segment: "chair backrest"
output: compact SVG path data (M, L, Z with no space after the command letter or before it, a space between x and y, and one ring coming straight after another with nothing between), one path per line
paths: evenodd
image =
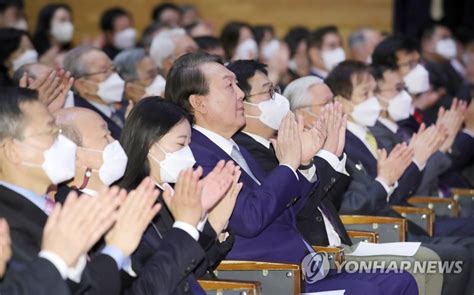
M433 236L434 224L435 215L433 210L434 209L403 206L393 206L391 207L403 217L407 219L414 223L425 230L429 236ZM410 226L409 224L406 226Z
M302 281L301 273L301 269L299 265L293 264L276 263L249 261L240 261L224 260L214 272L219 279L230 280L259 281L261 284L263 294L300 294Z
M460 209L460 217L474 217L474 189L462 189L454 188L453 190L452 188L453 195L453 199L455 200L459 203Z
M207 295L262 295L261 282L251 281L222 280L197 280L201 286L205 291Z
M458 202L451 198L446 198L434 197L430 196L426 197L415 196L408 199L408 203L412 205L417 207L433 209L436 216L440 216L457 217L459 216L459 206Z
M371 216L349 215L342 215L341 218L347 230L364 231L370 231L378 233L380 243L391 242L401 242L405 241L406 237L406 221L402 218L387 217Z

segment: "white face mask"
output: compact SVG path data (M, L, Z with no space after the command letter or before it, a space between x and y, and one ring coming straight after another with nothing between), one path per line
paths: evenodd
M351 116L355 123L363 126L370 127L374 126L381 111L381 107L376 97L372 96L363 102L355 106L354 107Z
M105 80L99 84L97 94L105 103L109 104L122 101L122 99L125 87L125 82L117 73L113 73Z
M71 41L73 37L74 29L74 25L70 22L52 22L51 27L51 34L55 40L61 43L67 43Z
M41 165L25 162L21 164L34 167L41 167L53 184L56 185L74 177L75 173L76 152L77 148L76 144L64 136L59 134L52 146L43 152L44 160L43 164ZM39 150L37 148L21 143L23 145L35 150Z
M394 97L389 101L388 109L388 113L391 118L395 121L398 121L406 119L410 116L412 105L412 98L408 92L404 90L400 92Z
M145 88L145 96L159 96L163 94L166 85L166 81L161 75L157 75L153 81L149 86Z
M251 118L256 118L260 120L264 124L274 130L278 130L280 126L281 122L285 116L290 110L289 102L287 98L282 95L278 93L275 93L275 99L266 100L261 102L257 104L256 103L244 102L244 104L255 106L258 106L261 112L260 116L254 116L246 115L246 117Z
M443 39L436 42L436 48L435 46L436 53L437 53L447 59L451 59L456 57L457 53L457 50L455 41L451 38L447 39Z
M135 46L136 34L136 30L132 28L128 28L126 29L121 31L115 34L113 42L115 47L122 50L125 49L131 48Z
M162 162L155 158L150 152L149 155L155 162L159 164L160 168L160 174L161 182L166 183L176 183L180 172L186 169L193 167L196 162L192 152L189 145L185 146L179 150L172 153L166 152L161 146L157 144L158 148L165 153L165 158Z
M414 95L417 94L428 91L430 88L429 78L429 74L425 67L420 64L419 64L414 68L404 77L404 81L407 87L409 92Z
M273 58L277 54L280 47L280 43L279 40L275 39L272 39L270 42L265 45L262 49L262 58L266 60L269 60Z
M103 151L92 149L85 148L81 148L81 149L98 153L102 153L103 162L99 170L99 178L104 185L109 186L119 179L123 177L127 164L128 158L125 152L119 142L116 140L106 146ZM95 168L93 171L97 171Z
M330 71L340 63L344 61L345 61L346 58L344 50L340 47L338 47L338 48L330 50L326 50L322 51L322 58L324 63L327 70L328 71Z
M253 39L247 39L238 45L235 51L235 56L234 54L233 60L243 60L256 59L258 56L258 46L255 40Z
M10 25L11 28L14 28L20 30L27 31L28 29L28 24L26 20L25 19L21 19Z
M36 50L32 49L28 49L14 60L13 61L13 71L17 70L22 66L26 64L38 63L38 54Z

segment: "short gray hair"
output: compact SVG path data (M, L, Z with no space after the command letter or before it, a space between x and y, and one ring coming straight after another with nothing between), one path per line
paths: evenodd
M88 53L95 50L101 50L97 48L92 46L79 46L67 52L64 58L63 65L63 69L70 72L72 77L76 79L80 78L86 74L87 74L87 67L82 60L83 56Z
M160 69L164 68L163 67L163 61L167 58L173 56L176 45L174 39L178 37L186 36L186 31L181 28L173 28L175 29L166 30L162 31L155 36L151 44L150 49L150 55Z
M372 29L364 27L362 28L357 29L359 30L354 31L349 35L348 42L349 48L353 48L358 46L363 45L367 42L366 33Z
M130 82L138 80L137 68L137 64L141 62L146 56L145 50L141 48L134 48L125 50L120 53L114 58L113 63L118 73L126 82Z
M309 95L309 89L314 85L323 84L323 80L315 76L306 76L297 79L288 84L284 91L283 95L288 99L290 103L290 107L293 111L301 108L310 107L312 103L312 99Z

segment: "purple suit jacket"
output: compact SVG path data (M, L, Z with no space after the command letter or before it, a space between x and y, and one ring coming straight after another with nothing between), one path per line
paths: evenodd
M246 149L239 146L241 152L253 174L260 181L261 185L256 184L249 175L242 170L240 181L244 185L239 195L229 223L230 230L236 235L234 245L226 258L238 260L257 260L275 262L300 263L304 257L309 252L301 234L297 229L295 214L303 205L306 197L316 184L310 184L300 173L298 181L292 170L284 166L279 166L266 175ZM196 160L196 166L201 166L204 171L204 176L208 174L220 160L233 160L222 149L197 130L192 130L192 140L190 146Z

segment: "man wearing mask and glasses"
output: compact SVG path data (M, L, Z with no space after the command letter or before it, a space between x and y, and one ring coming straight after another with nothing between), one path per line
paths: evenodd
M74 94L74 106L88 108L98 113L106 122L113 138L118 139L124 122L124 116L122 112L117 109L116 105L121 103L124 94L125 82L118 74L115 70L111 61L104 52L96 48L88 46L84 46L75 48L66 54L64 61L64 69L70 72L72 76L75 80L73 88Z

